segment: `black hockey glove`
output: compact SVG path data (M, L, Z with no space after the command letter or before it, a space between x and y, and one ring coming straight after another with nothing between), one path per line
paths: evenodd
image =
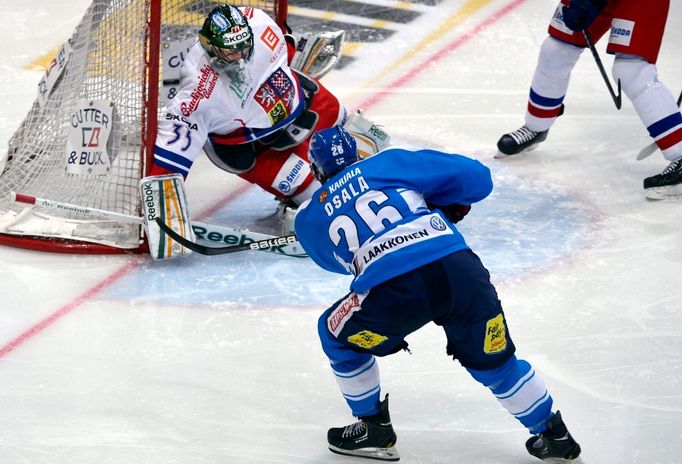
M456 223L460 221L468 214L471 209L470 205L453 204L445 206L438 206L427 202L427 206L431 209L440 209L444 213L445 217L453 223Z
M580 31L588 28L601 11L607 5L607 0L570 0L570 4L563 6L563 22L568 28L574 31Z

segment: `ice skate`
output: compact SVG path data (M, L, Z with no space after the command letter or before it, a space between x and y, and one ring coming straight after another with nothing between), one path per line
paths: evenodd
M660 174L643 179L643 185L647 199L659 200L670 199L682 199L682 160L672 161Z
M538 132L530 130L525 124L522 127L512 132L505 134L498 140L497 145L499 152L498 157L503 157L518 154L525 151L530 151L537 147L537 145L545 140L549 130Z
M395 445L397 438L391 423L388 408L388 394L381 404L379 414L365 417L360 417L358 422L344 427L332 428L328 430L328 447L333 453L387 461L398 461L400 457Z
M561 413L557 411L548 422L548 428L539 435L531 437L526 443L526 448L530 454L542 460L546 460L550 462L564 462L576 459L580 454L581 448L568 431L561 417Z

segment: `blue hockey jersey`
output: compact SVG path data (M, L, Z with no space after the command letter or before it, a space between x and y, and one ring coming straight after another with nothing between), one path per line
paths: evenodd
M337 273L355 275L350 288L354 293L362 293L385 281L457 251L468 248L463 237L439 210L431 211L425 202L443 206L456 203L466 205L483 200L492 190L492 182L489 169L477 161L463 156L428 149L414 150L402 148L389 148L372 157L359 161L333 176L300 207L295 220L295 227L298 239L309 256L324 269Z

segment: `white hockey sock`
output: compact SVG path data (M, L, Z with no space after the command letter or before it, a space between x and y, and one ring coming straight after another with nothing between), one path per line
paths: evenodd
M571 72L582 52L582 48L567 44L552 37L548 36L542 44L538 60L538 64L533 77L528 105L525 117L526 125L529 129L538 132L548 130L552 125L558 116L568 87Z
M623 55L617 55L613 68L613 76L616 81L620 79L622 90L631 101L640 119L646 127L650 135L655 141L663 153L664 157L670 161L682 158L682 116L676 104L675 98L668 88L658 80L656 67L639 57Z

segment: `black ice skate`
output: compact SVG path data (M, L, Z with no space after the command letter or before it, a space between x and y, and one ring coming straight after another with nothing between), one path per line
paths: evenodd
M538 132L531 130L525 125L520 128L512 132L505 134L498 140L497 145L499 152L504 155L513 155L518 154L524 151L529 151L535 148L540 143L546 139L549 130Z
M559 411L557 411L548 422L548 429L542 433L529 439L526 443L526 448L530 454L542 460L549 459L553 459L574 460L580 455L581 449L579 445L573 438L568 431L562 419Z
M346 427L332 428L328 430L328 447L333 453L387 461L398 461L400 457L395 445L397 437L391 424L388 408L388 394L381 404L379 414L365 417L359 417L359 421Z
M660 174L653 176L644 179L643 184L645 191L646 198L657 200L666 199L673 199L682 198L682 160L678 160L670 163Z

